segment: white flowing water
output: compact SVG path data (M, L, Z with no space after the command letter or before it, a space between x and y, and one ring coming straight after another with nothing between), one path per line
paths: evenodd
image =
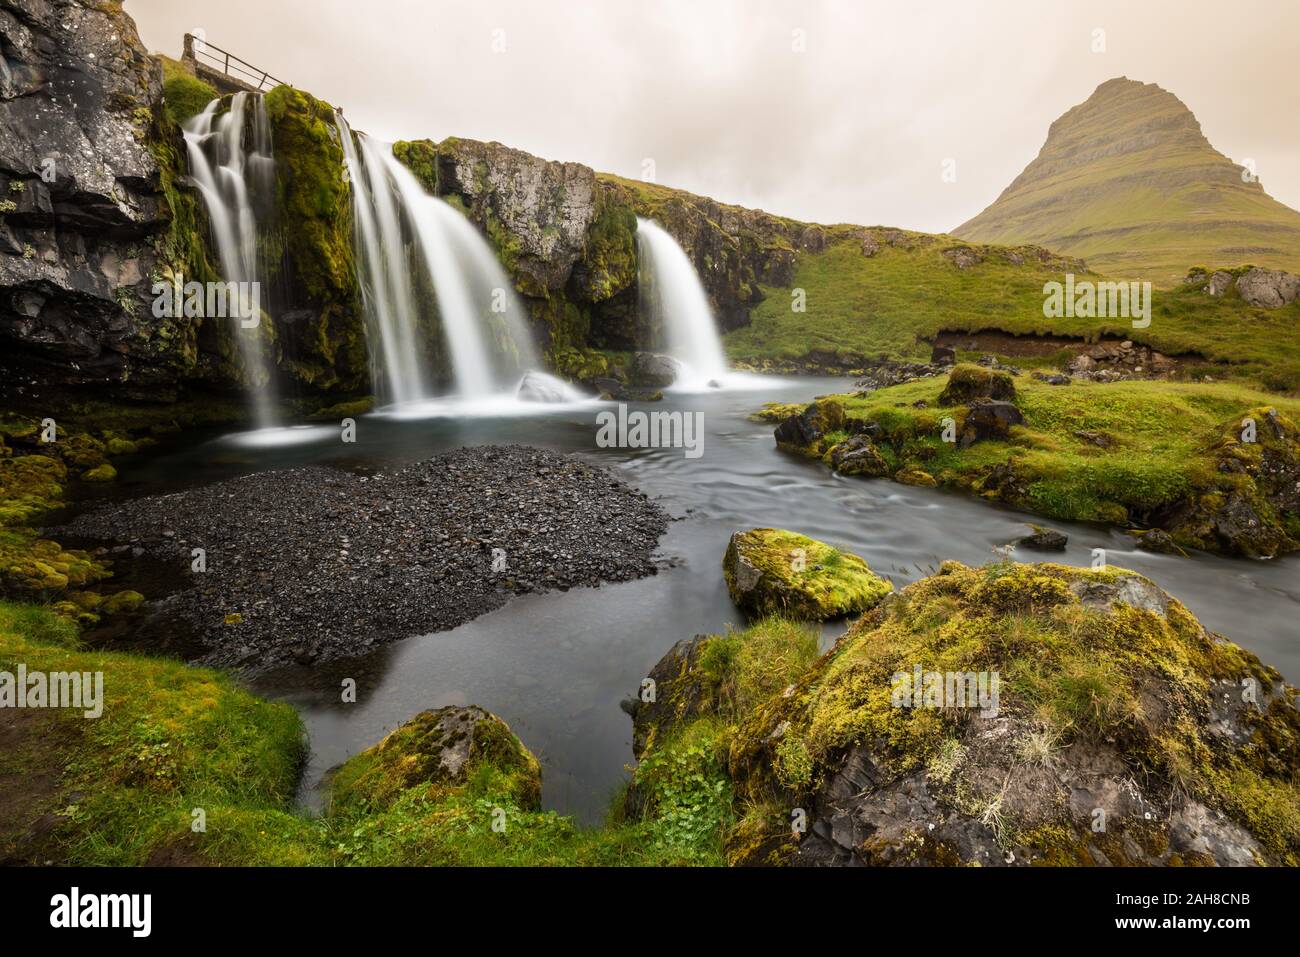
M722 385L729 377L724 351L706 294L694 267L683 249L671 235L651 220L638 218L639 288L643 308L648 309L655 327L663 330L667 352L680 362L684 368L673 388L692 391Z
M442 411L448 404L432 395L423 358L427 352L421 318L424 312L411 271L420 270L434 296L454 380L456 403L463 409L468 402L496 410L513 401L526 372L537 382L539 358L526 323L524 308L490 246L467 219L447 203L426 193L419 181L392 153L391 146L351 132L341 116L337 119L353 190L359 272L372 353L382 360L381 395L390 410L401 415ZM560 385L539 391L567 402L577 397L573 389Z
M232 96L229 110L218 115L220 100L214 100L183 125L191 181L202 197L209 219L221 276L226 283L235 283L241 297L237 316L226 317L241 354L253 418L257 429L274 429L276 397L272 366L265 347L266 331L261 326L268 318L263 308L256 324L247 328L241 318L250 317L254 303L260 308L264 300L261 294L256 206L268 205L274 184L274 162L271 150L269 123L262 95L253 98L252 143L246 143L249 94L241 92ZM248 295L256 288L256 297Z
M426 344L418 322L420 314L412 287L401 225L391 186L368 138L359 137L365 155L363 163L350 129L341 114L335 114L352 189L358 276L366 322L374 386L382 404L404 406L428 398L428 377L425 367Z

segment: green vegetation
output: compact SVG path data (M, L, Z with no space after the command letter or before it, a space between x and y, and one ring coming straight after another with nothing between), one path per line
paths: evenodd
M780 529L760 528L733 535L723 560L724 577L733 600L742 608L756 615L785 614L801 620L820 621L860 613L875 605L892 590L892 584L873 573L863 559L802 535Z
M892 475L901 480L922 470L941 485L1004 501L1024 510L1052 518L1166 527L1181 546L1252 554L1272 554L1300 547L1300 517L1285 505L1288 479L1300 463L1295 421L1300 420L1300 401L1273 397L1237 384L1129 381L1105 384L1077 381L1068 386L1051 386L1024 374L1015 380L1016 403L1027 421L1011 428L1007 438L980 441L966 448L943 439L945 419L961 434L968 407L943 405L941 396L952 387L944 377L933 377L877 391L821 400L842 404L846 432L857 433L870 424L880 429L872 442ZM1244 501L1261 523L1236 540L1217 517L1226 505ZM837 443L832 436L807 451L832 463ZM1248 418L1256 422L1256 441L1245 443L1240 435Z
M1087 101L1073 108L1054 123L1041 152L991 206L953 232L967 240L996 243L1034 243L1086 259L1092 268L1123 279L1148 279L1163 287L1177 284L1192 264L1200 262L1237 264L1246 259L1258 265L1300 272L1300 213L1272 199L1246 169L1231 162L1205 139L1194 116L1176 96L1154 85L1120 78L1103 83ZM1079 149L1084 142L1108 144L1107 149Z
M455 745L455 732L442 736L436 711L424 713L334 771L329 813L314 820L292 807L305 747L301 722L290 706L261 701L220 673L174 661L82 648L74 622L46 607L0 601L0 670L104 672L104 713L93 720L69 709L18 712L16 744L0 757L0 857L90 865L186 864L263 865L660 865L721 863L721 834L732 813L724 744L703 727L679 735L636 772L637 810L629 812L620 793L607 826L589 830L560 815L539 810L540 776L536 760L500 720L489 716L475 727L466 763L453 775L438 763L444 746ZM31 825L48 814L51 827L28 832Z
M1190 376L1251 378L1268 388L1288 391L1300 388L1300 358L1286 345L1300 337L1300 302L1274 310L1252 308L1237 296L1211 297L1189 285L1155 291L1150 327L1136 330L1127 319L1045 318L1043 283L1062 280L1065 271L1084 272L1059 262L1042 263L1029 250L987 249L981 262L960 269L943 252L963 244L940 237L915 238L911 247L883 245L869 258L856 240L831 241L822 252L798 252L791 288L806 291L806 312L793 312L790 288L763 286L764 299L752 312L752 324L724 336L731 359L756 368L779 367L817 352L842 356L859 365L874 358L921 362L929 358L930 342L940 331L980 332L992 329L1023 336L1065 336L1093 342L1106 335L1127 338L1172 356L1183 356Z
M162 66L164 81L164 107L171 122L178 126L202 111L209 103L221 95L210 84L197 78L179 62L161 54L158 58Z
M787 839L788 826L774 823L771 808L807 807L837 768L846 748L867 747L876 766L872 778L887 782L913 775L941 805L937 816L964 815L993 827L1003 847L1029 848L1049 864L1094 863L1085 850L1094 841L1115 864L1134 860L1123 835L1136 836L1143 850L1157 856L1168 841L1168 824L1111 818L1105 833L1093 833L1088 818L1068 810L1069 774L1054 778L1052 769L1108 753L1122 754L1121 772L1158 800L1180 794L1221 810L1252 833L1273 863L1300 863L1300 795L1296 783L1296 745L1300 738L1296 692L1249 652L1206 632L1181 605L1132 572L1004 563L977 570L948 561L938 574L910 586L858 624L788 692L773 696L742 719L733 732L728 761L739 801L749 808L728 842L732 860L758 860ZM920 663L927 671L1000 673L1000 745L990 746L980 723L958 708L899 708L893 701L894 676ZM1247 677L1269 691L1240 715L1247 743L1235 748L1218 739L1207 707L1218 688L1234 688ZM918 830L890 849L906 859L952 864L954 851L929 843Z

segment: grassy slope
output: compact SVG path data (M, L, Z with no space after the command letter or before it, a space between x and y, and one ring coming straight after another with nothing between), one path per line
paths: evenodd
M753 312L751 325L726 335L724 344L733 360L759 365L765 360L794 360L814 349L896 359L925 360L930 348L923 340L943 330L975 331L996 329L1016 334L1050 334L1095 339L1106 334L1128 338L1173 355L1193 354L1231 367L1206 371L1252 378L1273 389L1300 389L1300 355L1287 346L1300 338L1300 302L1277 310L1253 309L1233 294L1218 300L1188 288L1156 290L1150 327L1136 330L1124 319L1047 318L1042 314L1044 281L1062 281L1062 273L1035 261L1016 266L997 253L969 269L959 269L941 254L951 244L936 242L911 250L884 246L872 257L863 256L858 242L840 241L817 253L798 253L794 286L806 290L806 313L793 313L789 290L764 287L767 298Z
M1247 263L1300 272L1300 214L1268 196L1258 183L1242 182L1242 169L1217 151L1204 137L1195 118L1177 97L1153 85L1121 79L1103 83L1088 100L1070 110L1054 123L1039 155L988 209L953 231L967 240L994 243L1034 243L1086 259L1091 267L1108 275L1150 279L1165 286L1177 283L1192 263L1229 266Z
M0 860L101 865L164 863L247 865L580 865L660 865L721 863L721 830L730 823L731 794L723 773L724 751L706 726L697 727L661 747L636 773L648 807L642 819L628 820L619 810L604 829L581 828L568 818L518 805L513 778L493 766L480 767L462 788L408 787L377 812L352 803L317 820L304 816L292 805L305 745L302 723L291 707L255 698L223 674L173 661L80 647L75 626L46 607L0 601L0 670L103 671L105 708L97 720L69 710L8 712L0 770L0 856ZM507 814L504 834L492 830L492 814L499 807ZM206 812L206 831L191 830L194 809ZM29 826L43 818L54 823L24 842Z

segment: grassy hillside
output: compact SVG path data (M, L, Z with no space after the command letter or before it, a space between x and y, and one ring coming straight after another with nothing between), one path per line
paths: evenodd
M800 358L815 350L874 358L921 360L929 357L928 339L943 330L970 332L995 329L1017 334L1058 335L1094 339L1104 336L1123 336L1171 355L1191 357L1184 363L1193 371L1253 379L1268 388L1289 391L1300 387L1300 358L1290 346L1300 335L1300 303L1273 310L1251 307L1233 293L1218 300L1188 286L1155 291L1151 325L1139 330L1123 319L1045 318L1042 310L1044 281L1061 281L1067 262L1040 262L1023 249L976 247L948 238L909 233L911 247L883 245L868 258L859 240L841 237L819 252L797 252L792 287L806 291L806 312L793 312L790 288L763 286L766 298L753 311L751 325L728 334L724 341L732 359L760 366ZM954 248L974 248L984 259L961 269L949 257Z
M1215 149L1203 135L1195 117L1177 97L1153 84L1118 78L1103 83L1088 100L1065 113L1051 127L1042 151L990 206L953 233L971 241L1008 244L1033 243L1086 259L1091 268L1118 277L1149 279L1165 286L1178 282L1190 264L1202 262L1228 266L1246 263L1300 272L1300 214L1270 197L1259 182L1243 182L1243 169Z

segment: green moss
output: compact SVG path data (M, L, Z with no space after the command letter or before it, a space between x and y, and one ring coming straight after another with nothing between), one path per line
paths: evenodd
M19 747L19 758L4 773L48 775L54 785L29 812L33 820L46 813L54 823L33 845L4 845L24 832L30 821L14 821L0 827L0 850L20 853L23 859L117 866L146 864L156 855L189 863L323 863L328 859L321 844L305 840L314 825L285 811L295 788L305 745L301 723L290 706L259 701L218 673L173 662L118 653L80 649L73 629L47 610L0 601L0 667L10 669L21 661L29 670L103 672L103 714L92 721L69 709L57 709L36 731L41 747ZM207 831L193 830L195 808L203 810Z
M415 141L399 141L394 143L392 148L394 156L413 173L430 195L437 195L438 185L437 145L428 139Z
M111 481L115 479L117 475L116 469L110 463L105 463L83 472L81 476L83 481L99 483Z
M861 612L872 607L892 590L892 584L874 574L863 559L797 533L764 528L733 535L723 560L724 576L734 601L750 612L761 615L782 614L798 619L819 621Z
M213 100L219 97L217 90L208 83L197 78L179 62L164 56L156 56L162 65L164 81L164 107L171 122L179 126L200 112Z
M1048 761L1064 747L1117 747L1148 794L1181 791L1228 814L1259 840L1275 863L1300 861L1300 821L1296 775L1300 725L1293 689L1282 689L1280 676L1242 648L1207 633L1179 603L1169 599L1167 614L1135 607L1119 597L1106 606L1085 605L1079 596L1112 585L1111 595L1152 593L1150 582L1120 568L1096 572L1056 565L1000 564L977 570L949 562L935 575L910 586L895 599L851 628L829 655L806 673L794 690L770 699L741 719L731 740L729 766L740 798L757 807L793 800L818 783L818 774L849 746L869 743L883 777L927 769L932 786L972 814L988 806L961 772L963 747L977 747L979 740L958 708L913 709L894 706L891 679L919 664L927 671L1000 673L1002 680L998 713L1013 724L1039 728L1040 745L1021 749L1022 761ZM1072 863L1066 846L1087 844L1089 824L1070 821L1040 802L1031 808L1000 806L995 815L1008 840L1049 854L1049 863ZM1245 747L1228 746L1218 737L1208 708L1221 680L1235 686L1247 676L1281 693L1242 718L1253 737ZM1153 853L1162 853L1164 823L1144 837Z

